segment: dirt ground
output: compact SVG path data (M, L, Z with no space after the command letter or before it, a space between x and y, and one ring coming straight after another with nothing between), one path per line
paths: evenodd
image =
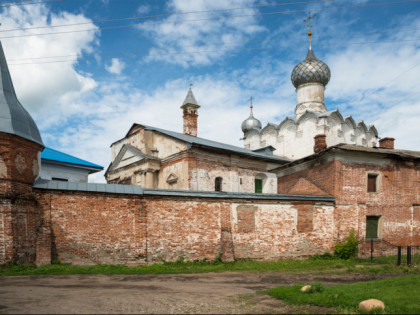
M237 314L252 313L328 313L334 310L317 307L297 307L289 306L264 294L257 294L256 290L262 290L282 285L304 284L317 281L327 284L349 283L384 278L380 275L347 274L341 275L295 275L283 273L260 273L227 272L219 273L168 275L88 275L0 277L0 314L20 313L31 314L49 314L114 313L229 313Z

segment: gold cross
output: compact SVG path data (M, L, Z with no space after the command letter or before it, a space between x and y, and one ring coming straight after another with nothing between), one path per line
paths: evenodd
M316 14L313 14L311 17L311 13L309 10L308 17L308 18L303 21L306 22L308 21L308 23L307 27L309 28L309 32L308 34L309 36L312 35L311 30L312 26L313 27L310 22L312 21L310 20L316 16Z
M254 98L251 96L250 99L251 106L250 104L251 111L252 113L253 107L253 103L252 102Z
M309 46L311 50L311 36L312 34L311 29L313 26L311 24L311 19L315 17L316 15L317 14L313 14L311 17L311 13L309 10L308 14L308 18L304 20L304 22L308 21L308 25L307 26L309 30L308 34L309 38Z

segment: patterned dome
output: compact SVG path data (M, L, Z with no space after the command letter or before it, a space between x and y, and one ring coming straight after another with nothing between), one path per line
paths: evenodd
M292 72L291 79L293 84L296 88L301 85L307 83L320 83L325 86L326 86L330 79L331 74L328 65L322 61L316 58L311 48L310 48L306 57L304 60L295 66Z
M244 133L245 134L250 131L254 129L259 130L262 128L262 124L261 123L258 119L254 118L252 111L251 112L249 118L244 121L243 122L241 126L242 130Z

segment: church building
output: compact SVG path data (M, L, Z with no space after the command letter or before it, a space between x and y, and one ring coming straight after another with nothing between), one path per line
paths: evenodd
M5 57L0 43L0 264L19 262L23 263L50 264L53 259L65 263L79 265L108 264L136 265L158 263L162 261L217 259L232 261L236 259L274 260L288 258L302 258L333 251L334 245L343 241L353 229L359 239L359 256L367 256L369 244L375 242L375 254L396 255L397 246L420 245L420 151L394 149L394 138L379 138L375 128L341 115L338 111L327 111L324 101L324 92L331 75L329 67L315 56L310 43L307 57L293 69L291 79L298 95L294 118L287 118L279 124L268 124L264 129L252 112L242 124L245 148L212 141L198 137L198 111L200 107L190 88L181 108L183 113L183 134L138 123L133 124L124 138L111 144L112 160L105 174L108 184L84 183L40 178L41 152L45 147L35 122L16 97Z
M291 75L291 81L296 89L297 103L294 118L286 117L280 124L268 123L263 129L260 122L253 115L252 110L249 118L243 122L242 127L245 148L256 150L268 146L275 147L274 155L293 160L299 159L314 153L314 137L321 134L326 136L327 147L343 143L357 145L365 147L375 147L378 139L378 132L372 124L368 126L362 121L357 122L350 116L343 117L337 109L328 111L324 101L324 93L331 76L330 70L327 64L316 58L311 45L311 38L312 32L309 32L309 48L306 58L295 66Z

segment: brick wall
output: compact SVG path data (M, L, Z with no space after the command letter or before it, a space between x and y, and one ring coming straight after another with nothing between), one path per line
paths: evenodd
M35 179L38 175L40 162L39 154L42 148L40 145L11 134L0 133L0 264L12 262L17 262L26 263L35 261L36 253L36 242L37 236L41 222L41 218L31 186Z
M302 257L331 250L335 241L333 202L321 204L314 201L246 200L218 199L207 197L197 197L107 194L103 193L45 190L35 189L38 213L43 218L32 247L37 263L42 264L52 259L58 259L63 262L79 265L106 264L136 265L163 261L174 261L182 257L186 260L216 259L221 255L224 260L230 261L236 258L249 258L265 260L279 259L286 257ZM298 213L302 210L312 212L312 218L305 218L308 226L304 231L298 231Z
M51 259L58 259L63 262L79 265L108 264L117 264L134 265L144 263L146 258L145 246L146 220L141 197L135 196L97 193L58 191L37 191L37 197L39 201L39 206L50 220L51 234Z
M334 220L337 233L337 239L344 239L349 233L351 228L354 228L360 239L364 241L366 234L366 216L380 216L381 239L396 245L420 245L420 221L416 219L416 208L420 203L420 162L386 156L360 154L349 156L342 160L338 154L331 162L331 156L326 155L292 166L278 178L278 193L291 193L299 185L310 183L336 198L336 207L334 211ZM377 182L378 192L367 192L367 174L378 174ZM367 243L360 246L361 255L368 255L366 248L371 246L368 239ZM384 253L390 250L388 245L381 244Z

